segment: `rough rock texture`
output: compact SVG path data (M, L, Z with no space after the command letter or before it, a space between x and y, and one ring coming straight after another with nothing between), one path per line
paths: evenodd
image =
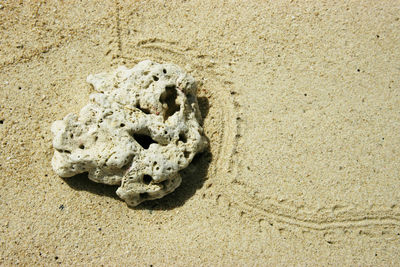
M147 60L141 62L130 70L123 66L110 73L102 73L88 76L87 80L97 92L90 95L90 103L81 109L79 116L70 113L62 120L54 122L51 129L54 136L53 143L55 151L51 166L60 177L70 177L80 173L88 172L89 179L101 183L120 186L116 193L130 206L135 206L143 201L162 197L177 188L181 182L179 171L187 167L196 153L202 151L206 145L206 140L199 122L200 118L196 95L196 85L194 79L176 66L171 64L160 64Z

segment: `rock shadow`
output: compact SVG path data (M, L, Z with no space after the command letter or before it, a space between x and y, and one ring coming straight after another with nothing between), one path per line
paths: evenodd
M209 146L203 152L196 155L190 165L185 169L180 172L182 178L182 182L180 186L173 192L167 195L160 199L146 201L142 203L136 207L132 207L132 209L159 210L170 210L183 205L188 199L194 195L196 191L202 187L206 179L208 173L208 169L210 164L212 160L212 155Z
M207 136L208 145L202 153L197 154L187 168L181 171L182 181L181 185L173 192L160 199L146 201L135 207L130 208L132 209L159 210L170 210L183 205L188 199L194 195L196 191L202 187L207 177L209 166L212 160L212 154L210 148L210 143ZM120 200L123 204L125 202L117 196L116 191L119 186L117 185L107 185L94 182L88 179L88 173L83 173L72 177L63 179L71 188L80 191L85 191L102 196ZM209 102L207 97L198 97L199 108L202 116L202 122L208 114L209 110Z
M69 178L65 178L63 179L65 183L69 185L70 187L78 191L85 191L96 194L98 195L116 199L121 199L117 196L116 191L119 186L117 185L109 185L98 183L91 181L88 177L88 173L82 173Z
M198 97L198 102L199 108L201 115L201 122L200 122L203 127L203 123L209 112L209 107L210 109L209 102L209 101L207 97Z

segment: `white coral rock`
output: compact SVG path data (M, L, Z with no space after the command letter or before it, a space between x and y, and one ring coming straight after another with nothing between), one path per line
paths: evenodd
M117 191L118 196L125 200L129 206L135 206L143 201L160 198L176 189L181 183L180 171L188 166L196 153L201 152L207 145L202 128L199 123L200 115L196 95L196 84L193 78L173 64L160 64L147 60L141 62L131 69L122 66L112 72L89 75L87 79L97 92L90 95L90 103L81 109L79 116L70 113L62 120L54 122L51 129L54 136L53 143L55 151L51 166L60 177L70 177L87 171L90 180L101 183L120 186Z

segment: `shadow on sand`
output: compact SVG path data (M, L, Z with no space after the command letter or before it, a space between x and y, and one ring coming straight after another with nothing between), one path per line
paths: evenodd
M207 176L209 165L212 159L212 156L209 145L202 153L197 154L193 159L192 163L185 169L180 172L182 179L181 185L173 192L167 195L161 199L146 201L131 209L162 210L169 210L183 205L188 199L194 195L196 191L202 187ZM120 198L116 195L116 191L119 186L113 186L96 183L88 179L87 173L81 174L63 180L72 188L79 191L87 191L102 196L116 199ZM199 106L202 116L203 122L209 111L209 100L205 97L199 97L198 100Z

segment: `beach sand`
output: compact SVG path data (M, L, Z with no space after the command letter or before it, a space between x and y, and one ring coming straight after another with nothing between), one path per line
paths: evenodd
M318 1L307 3L300 1L108 1L87 3L83 1L0 1L0 243L0 265L101 265L176 266L321 265L349 265L400 266L400 1ZM147 202L135 208L129 208L115 194L115 187L92 183L84 175L62 180L51 169L52 147L51 123L70 113L77 113L87 102L92 89L86 82L87 75L111 70L121 65L131 67L145 59L178 64L198 80L198 94L206 135L210 142L210 149L197 157L189 168L183 172L183 183L175 192L159 200Z

